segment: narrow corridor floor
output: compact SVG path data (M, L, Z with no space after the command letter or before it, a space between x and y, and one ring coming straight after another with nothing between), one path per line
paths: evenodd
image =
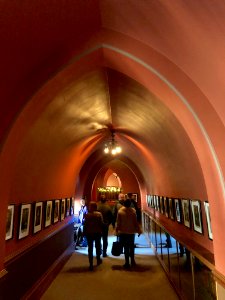
M128 299L137 300L145 300L149 299L154 300L175 300L179 299L169 282L167 277L158 261L154 255L152 249L148 247L145 241L144 235L136 238L135 258L137 265L127 270L123 268L124 258L123 254L119 257L113 257L111 254L111 248L112 242L116 239L115 236L109 236L108 256L103 259L103 263L97 267L96 260L94 262L94 271L89 271L87 248L80 248L75 251L43 296L40 300L60 300L65 299L88 300L124 300Z

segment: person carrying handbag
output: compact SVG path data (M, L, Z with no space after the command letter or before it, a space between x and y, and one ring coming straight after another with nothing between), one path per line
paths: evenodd
M137 220L137 217L135 209L131 207L131 200L127 198L124 202L124 206L120 208L117 215L116 226L116 233L119 237L120 242L124 248L124 252L125 260L124 268L130 268L130 266L135 266L136 264L135 259L135 255L134 251L135 247L134 240L135 242L135 233L138 233L138 237L142 232L141 228Z

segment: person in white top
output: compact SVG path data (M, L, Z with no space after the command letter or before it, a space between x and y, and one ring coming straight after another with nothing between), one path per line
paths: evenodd
M135 237L135 233L141 234L142 232L141 228L137 220L137 217L135 209L130 207L131 205L131 200L127 198L124 202L124 206L120 208L117 215L116 226L116 233L119 237L119 239L121 243L124 248L124 252L125 260L124 268L130 268L130 266L135 266L136 264L134 257L134 253L135 243L134 245Z

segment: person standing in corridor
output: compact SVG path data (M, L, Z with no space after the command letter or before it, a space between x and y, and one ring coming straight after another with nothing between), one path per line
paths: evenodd
M135 237L135 233L138 233L139 236L142 233L141 228L137 220L137 217L135 209L131 207L131 200L127 198L124 202L124 206L120 208L117 215L116 228L116 233L119 237L121 243L124 248L124 252L125 260L124 268L130 268L130 266L135 266L136 264L134 256L135 243L134 245Z
M107 204L107 201L105 196L103 194L100 199L100 201L97 206L97 210L102 214L103 218L103 223L104 221L103 228L102 236L103 246L103 257L107 257L108 238L109 227L113 220L113 216L111 207Z
M113 208L113 218L112 225L114 229L115 227L117 216L118 210L123 206L125 199L125 195L121 193L120 193L118 197L118 201L115 204Z
M97 203L93 201L91 201L89 205L88 213L85 215L84 224L84 235L86 236L88 245L89 268L92 272L93 268L93 246L95 242L97 265L99 265L102 263L101 256L101 240L103 225L103 218L101 213L97 211Z

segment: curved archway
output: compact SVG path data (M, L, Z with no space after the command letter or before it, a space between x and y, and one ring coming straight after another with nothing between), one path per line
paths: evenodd
M144 85L155 94L159 96L160 100L171 110L185 129L194 147L202 169L208 192L209 200L215 195L215 185L222 182L221 177L221 173L218 161L215 162L216 156L215 152L209 153L212 149L207 143L209 142L202 135L201 129L197 126L193 117L188 110L184 107L184 103L179 99L180 95L172 90L170 86L166 85L157 74L153 74L152 69L146 68L146 65L140 64L140 60L134 60L131 55L124 56L124 52L117 51L115 56L115 48L98 46L86 56L81 57L52 80L36 95L25 109L18 120L10 135L5 148L3 150L3 161L2 165L4 170L5 163L11 153L13 158L22 154L21 158L25 156L26 152L30 152L29 145L35 145L34 140L30 141L29 131L36 126L36 121L40 116L45 114L45 108L54 99L56 104L61 93L67 91L72 79L82 77L85 72L92 71L98 66L103 64L127 74ZM50 184L54 180L60 183L61 189L67 192L71 192L73 187L72 178L76 178L82 164L90 153L103 138L103 136L98 134L94 131L94 138L100 137L94 141L93 136L93 132L99 125L97 124L82 133L88 135L87 139L81 143L82 136L79 137L79 141L73 149L73 147L61 157L61 162L58 160L57 170L53 168L43 179L43 184L47 177ZM219 201L222 201L223 191L223 186L220 184L216 190ZM146 147L136 143L136 146L141 152L147 160L149 156L146 151L141 151ZM63 176L59 173L63 168L66 172L67 176L70 180L66 182ZM22 192L17 185L14 189L15 193L22 198ZM12 168L17 167L20 174L17 158L14 162L9 163ZM86 145L91 139L93 142L88 151L83 151ZM210 169L204 165L204 161L206 154L208 157L207 165L210 161ZM48 188L49 195L55 191L55 181L51 189ZM212 208L212 220L219 213ZM105 127L105 123L100 123L100 130ZM129 139L127 134L121 134L121 138L125 137ZM18 141L18 149L12 146ZM57 154L59 160L61 155L59 150ZM38 190L47 193L42 187ZM131 67L125 69L120 66L127 66ZM75 161L74 157L79 157L79 160ZM102 54L105 61L102 64ZM63 78L63 85L59 80ZM39 131L42 124L39 122ZM61 83L56 88L56 83ZM211 182L213 177L216 182ZM36 197L41 196L37 192ZM188 86L192 84L189 80ZM33 108L38 106L38 110ZM215 118L215 123L219 121ZM42 161L46 164L46 159ZM15 181L15 177L10 179ZM149 85L150 79L152 83ZM182 106L182 114L180 109ZM42 158L46 157L43 154Z

